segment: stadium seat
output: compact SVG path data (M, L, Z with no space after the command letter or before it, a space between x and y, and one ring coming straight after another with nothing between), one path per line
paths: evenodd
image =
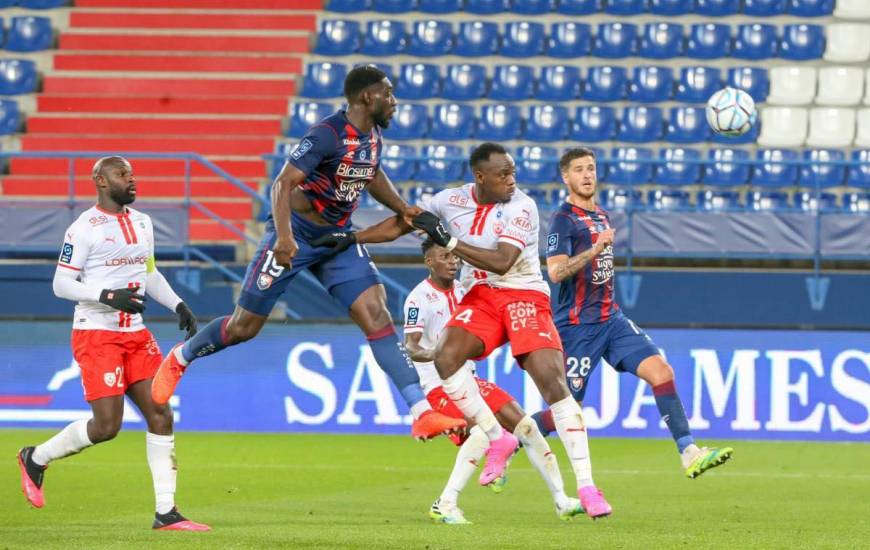
M446 55L450 53L453 47L453 36L452 25L445 21L425 20L414 23L412 27L410 39L407 50L407 54L421 57L440 56Z
M784 59L797 60L799 61L817 59L821 58L824 52L825 46L823 27L819 25L794 24L783 26L783 34L780 44L779 56Z
M498 46L498 28L496 24L491 22L473 21L465 21L460 24L454 48L454 54L467 57L483 57L495 54Z
M704 23L696 23L691 25L686 43L685 53L687 57L699 59L716 59L730 56L732 47L729 26L724 24Z
M705 190L697 192L696 201L696 205L697 209L710 212L717 211L730 211L742 209L739 193L732 191L710 190Z
M511 12L528 15L542 15L547 14L555 10L556 0L512 0L510 8Z
M587 55L591 49L592 35L590 25L584 23L568 22L552 23L550 34L548 40L548 55L552 57L563 58L570 58L581 57Z
M510 22L505 25L504 33L501 39L501 45L500 54L509 57L532 57L540 55L544 51L545 37L544 25L540 23L523 22Z
M433 64L413 63L409 63L401 65L397 82L395 83L396 91L396 95L400 97L404 100L416 100L427 99L439 96L440 88L440 78L438 66Z
M18 4L18 0L0 0L0 8L12 7L17 5Z
M287 134L288 137L302 137L310 127L319 121L335 112L333 105L325 103L309 102L295 103L291 108L291 119Z
M739 13L741 4L740 0L695 0L695 6L694 13L705 16L713 16L715 17L733 15Z
M443 183L450 183L462 180L461 174L460 177L448 179L446 182L438 182L434 185L430 185L425 183L421 183L413 186L408 189L408 200L410 204L418 204L423 201L427 201L445 188ZM434 173L431 178L422 180L427 181L441 177L442 174L446 174L452 167L448 167L440 168L438 172ZM460 166L460 174L464 173L464 167ZM447 161L443 161L438 165L443 165Z
M444 14L457 12L461 10L461 0L426 0L421 2L418 8L420 12L439 14Z
M0 99L0 135L10 135L18 132L21 126L22 121L21 116L17 101L5 99Z
M683 26L678 24L662 23L648 23L643 28L642 34L637 54L641 57L656 59L669 59L681 56L683 52Z
M332 98L341 96L343 92L343 83L347 73L347 66L343 64L331 63L312 63L307 66L302 88L300 94L302 97L317 98Z
M477 121L476 137L481 140L492 141L504 141L518 138L521 131L522 121L519 107L511 104L490 104L482 107L480 116Z
M858 147L865 148L870 147L870 109L864 108L857 111L857 134L855 137L855 146Z
M447 66L442 88L441 96L445 99L461 101L478 99L485 96L487 83L485 69L483 65L469 64L453 64Z
M865 215L870 214L870 193L847 193L842 196L843 212L852 213Z
M706 118L705 109L698 107L681 106L670 109L669 119L665 131L664 140L675 143L697 143L706 141L710 138L711 130Z
M602 9L602 0L559 0L558 2L557 11L562 14L569 15L586 15L596 13Z
M430 139L445 141L469 139L473 137L474 133L475 117L474 108L470 105L464 104L441 104L434 107L431 130L429 135Z
M817 17L831 15L834 9L835 0L788 0L787 12L791 15L806 17Z
M730 55L736 58L752 60L761 60L776 57L778 40L775 25L752 23L738 25L734 40L733 50Z
M364 62L355 64L354 66L368 66L375 67L384 72L391 81L395 84L396 80L396 76L394 72L394 68L391 64L385 63Z
M683 190L675 189L661 190L663 189L656 189L648 192L647 204L650 210L663 210L676 211L687 210L690 206L689 193Z
M510 3L509 0L465 0L464 12L465 11L469 13L485 15L494 14L504 12L509 10Z
M850 108L822 107L817 107L810 110L809 125L809 133L805 144L810 147L843 148L850 147L855 139L856 121L856 111Z
M800 170L799 182L801 186L811 188L819 187L824 188L837 187L844 183L846 168L842 165L823 164L830 161L839 162L845 161L845 153L838 150L816 149L803 151L803 159L811 164L803 165Z
M617 121L614 109L612 107L600 106L582 106L577 108L573 123L571 128L570 139L582 142L594 142L609 141L613 139L616 133L617 127Z
M21 7L28 9L51 9L64 7L69 5L69 0L21 0L18 2Z
M371 9L371 0L329 0L324 9L328 11L343 13L353 13L365 11Z
M425 160L418 162L418 174L417 179L429 183L451 183L461 180L465 171L467 160L460 147L452 145L428 145L422 148L422 156Z
M567 108L562 106L548 105L532 105L529 110L529 115L526 121L523 137L531 141L538 142L544 142L559 141L563 139L567 136L569 127L569 118Z
M567 65L554 65L541 67L540 75L537 81L537 89L535 96L537 99L547 101L570 101L579 97L581 80L579 68Z
M417 7L417 0L372 0L372 7L373 11L384 13L406 13L412 11L416 11Z
M772 187L783 187L795 185L797 178L798 168L796 164L783 164L782 161L795 161L799 159L797 152L786 149L763 149L757 151L756 157L757 161L753 166L751 184L755 186Z
M865 20L870 18L870 4L865 0L837 0L835 9L833 13L834 17L838 19Z
M786 105L791 106L806 105L811 104L816 94L817 70L813 67L801 66L786 66L773 68L770 72L770 93L766 101L772 105Z
M856 67L828 66L819 69L818 86L818 92L814 102L818 105L839 106L854 106L860 103L864 94L864 71Z
M790 209L788 202L788 194L784 192L774 191L751 191L747 193L746 202L746 208L752 211L782 211Z
M488 97L494 100L505 101L511 101L524 100L533 96L535 80L532 66L523 65L515 65L496 65Z
M605 0L604 5L604 11L609 14L616 15L635 15L644 13L647 9L647 0Z
M806 212L814 212L818 211L827 212L832 212L838 210L837 205L837 196L832 193L823 193L817 194L813 192L799 192L794 195L794 207L798 210Z
M429 122L427 110L425 105L412 103L399 103L388 128L384 132L384 136L392 140L403 140L422 139L428 135L429 127Z
M847 185L855 187L870 189L870 150L857 150L852 152L851 159L855 164L849 167L848 174Z
M601 206L608 211L641 210L645 208L645 204L643 203L641 191L621 188L611 188L603 191L599 197Z
M748 93L754 100L756 104L767 101L769 90L769 79L767 70L760 67L732 67L728 69L726 85L742 89Z
M622 185L637 185L649 183L652 177L653 167L653 162L634 162L638 160L652 161L653 155L651 149L636 147L621 147L612 149L612 157L613 161L607 168L607 183Z
M417 161L409 158L417 156L417 151L414 146L395 144L385 145L381 158L381 165L392 181L399 182L410 181L414 179L417 169Z
M324 20L321 25L316 44L313 51L317 54L329 56L353 54L359 50L361 38L360 31L360 26L358 22L347 20Z
M863 102L864 105L870 106L870 68L868 68L865 74L865 80L867 84L866 86L866 90Z
M723 87L722 82L722 76L720 70L714 67L702 66L690 66L681 68L679 80L678 79L674 100L686 103L704 103L717 91Z
M649 0L649 8L650 13L658 15L664 15L669 16L691 14L695 6L693 1L677 0Z
M681 148L666 148L659 151L660 162L655 166L655 174L653 178L653 183L661 185L692 185L700 182L701 165L684 161L700 161L701 155L697 149Z
M742 185L748 182L750 174L750 155L748 151L742 149L720 148L709 149L708 156L709 163L704 166L702 180L703 184L727 187Z
M51 21L48 17L18 16L11 18L5 45L6 50L18 52L29 52L45 50L53 47L54 37Z
M666 67L652 66L641 66L633 68L633 76L628 89L628 99L632 101L650 103L666 101L671 98L673 90L673 73L671 69Z
M553 147L539 146L524 146L517 149L516 167L517 171L516 179L521 185L553 183L559 181L557 150Z
M758 140L758 144L765 147L798 147L803 145L807 136L808 116L807 109L798 107L767 107L760 110L761 130Z
M390 56L404 53L406 45L406 28L403 22L395 20L377 20L368 22L361 50L362 54L377 56Z
M622 115L617 136L617 140L635 143L640 143L660 140L662 136L664 128L663 119L661 109L655 107L629 106L624 109Z
M765 17L781 15L785 13L786 7L786 0L744 0L743 14L751 16L758 16Z
M581 95L582 98L589 101L606 102L622 100L625 97L627 88L627 76L626 69L622 67L608 66L592 66L589 69L583 88Z
M637 27L633 24L614 22L600 23L597 27L597 31L593 42L592 51L593 56L605 58L619 58L630 57L635 54L637 37Z
M867 61L870 57L870 25L853 23L833 23L826 26L826 46L823 58L827 61L841 63L857 63Z

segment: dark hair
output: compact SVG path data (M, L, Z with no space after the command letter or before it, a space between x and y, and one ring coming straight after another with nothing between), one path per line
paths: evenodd
M436 244L434 241L427 237L427 238L422 241L421 245L421 249L424 256L426 255L429 250L433 248Z
M383 71L375 66L367 65L363 65L354 68L348 73L345 79L343 87L343 93L349 104L354 102L359 93L369 86L382 81L388 75Z
M589 148L583 147L578 147L567 150L561 157L559 164L560 171L565 172L572 161L578 158L589 156L595 159L595 152Z
M469 166L473 169L481 162L489 160L490 156L493 154L507 154L507 150L500 144L489 142L485 142L474 149L471 154L469 160Z

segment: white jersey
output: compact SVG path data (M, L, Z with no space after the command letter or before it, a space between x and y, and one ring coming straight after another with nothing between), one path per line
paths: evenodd
M109 213L95 206L84 212L67 229L58 265L62 268L79 271L82 284L103 289L139 287L139 294L145 293L147 271L154 254L153 226L150 217L144 213L127 207L124 214ZM144 329L142 315L125 313L96 301L79 301L75 308L73 328L88 330L108 330L124 332L131 332Z
M518 188L509 201L504 203L479 204L474 194L475 183L468 183L461 187L442 190L420 206L441 218L450 234L466 243L480 248L495 249L503 241L521 249L520 255L509 271L503 275L479 269L463 261L460 280L467 292L476 284L483 283L496 287L541 291L549 296L549 287L543 279L538 249L539 227L539 214L535 202Z
M427 278L416 286L409 294L404 305L404 334L423 333L419 343L422 348L429 350L435 348L439 337L443 331L445 326L464 295L461 285L454 283L453 288L449 290L442 289L432 284L431 280ZM433 362L420 362L414 361L424 393L428 393L443 384ZM474 373L474 365L473 361L467 361L465 367Z

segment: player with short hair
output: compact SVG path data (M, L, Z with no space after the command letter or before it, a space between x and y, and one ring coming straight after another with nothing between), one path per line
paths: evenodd
M408 405L413 416L412 435L418 439L426 439L466 426L465 420L450 418L432 410L421 388L416 371L397 336L386 303L386 293L377 270L366 249L360 244L337 251L322 245L331 233L352 229L351 216L359 204L360 193L365 189L380 203L408 220L421 210L404 202L379 164L383 152L381 128L387 128L397 103L391 83L386 74L373 66L359 66L349 72L344 83L344 93L349 107L325 118L310 128L285 163L272 188L272 204L264 235L245 276L237 305L232 315L215 319L188 341L175 346L163 362L155 378L152 390L155 403L167 403L185 369L196 359L249 340L260 332L271 310L290 282L301 270L308 269L331 295L348 310L350 317L365 334L377 362L390 378Z
M568 190L568 198L553 215L547 237L547 270L551 281L560 284L558 296L555 301L555 321L565 347L567 382L576 401L582 402L589 378L603 356L618 372L629 372L650 383L659 412L670 431L680 453L682 465L687 476L693 478L727 461L733 453L733 448L700 448L695 444L683 406L676 392L673 370L648 335L624 315L614 299L614 269L613 252L614 232L607 212L596 204L595 195L597 184L595 153L588 148L575 148L566 152L560 159L561 176ZM534 414L542 432L548 433L554 430L552 410Z
M76 301L71 343L74 357L80 367L85 398L92 408L92 418L75 421L43 444L21 448L18 457L23 491L28 501L36 508L44 507L43 480L49 462L80 452L93 445L113 439L121 428L125 395L132 399L147 423L146 452L156 496L156 513L152 528L163 530L209 531L209 526L188 520L175 507L176 475L172 409L167 405L158 405L151 401L151 380L162 359L158 345L143 322L146 294L178 314L180 329L186 330L188 338L197 332L196 320L190 309L176 294L156 267L152 221L148 215L128 207L136 199L136 183L130 163L122 157L110 156L99 159L93 167L93 177L97 190L97 204L84 212L67 229L53 283L53 290L58 297Z

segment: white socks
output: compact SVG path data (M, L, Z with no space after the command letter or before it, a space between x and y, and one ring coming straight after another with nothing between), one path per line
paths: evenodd
M174 449L174 435L159 435L148 432L146 436L146 449L147 459L152 475L156 501L156 510L158 514L168 513L175 505L174 498L176 487L177 470Z
M181 366L186 367L190 364L188 362L184 357L182 350L182 346L177 346L172 352L178 362Z
M587 434L582 418L581 409L570 395L562 400L550 405L553 415L554 423L560 438L563 443L576 476L578 488L594 485L592 477Z
M477 383L467 369L462 368L446 379L442 379L443 388L445 392L462 412L466 418L471 419L483 430L489 440L493 441L502 437L502 429L494 415L480 395Z
M88 436L87 431L87 426L89 419L82 419L71 423L58 433L47 441L35 447L32 459L37 464L43 466L54 460L75 454L88 447L93 445Z
M566 507L568 498L564 491L564 486L557 460L533 419L527 415L517 425L513 433L522 444L531 463L542 477L551 493L557 507Z
M410 406L410 413L413 417L415 419L419 418L421 415L427 411L432 410L431 406L427 400L424 399Z
M488 438L479 427L475 426L470 430L469 436L459 449L453 469L439 500L456 504L460 493L476 470L489 444Z

